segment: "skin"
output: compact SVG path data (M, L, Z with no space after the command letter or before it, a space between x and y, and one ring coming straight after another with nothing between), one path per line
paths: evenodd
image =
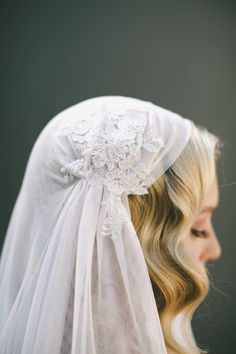
M222 250L213 226L212 221L212 216L214 211L217 207L219 203L219 189L218 184L217 177L215 177L206 197L203 208L194 221L193 226L192 224L191 232L188 239L189 247L190 252L202 263L204 264L208 261L214 261L218 259L222 254ZM199 230L204 232L200 234Z

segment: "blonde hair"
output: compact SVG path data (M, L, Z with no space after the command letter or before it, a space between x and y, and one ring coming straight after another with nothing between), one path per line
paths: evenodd
M157 307L159 314L168 353L181 354L192 354L207 353L207 351L199 348L194 337L191 326L192 315L208 293L210 284L208 271L203 265L191 258L186 247L186 238L189 234L194 219L201 209L207 192L216 173L216 161L220 155L221 142L216 136L208 132L205 128L194 125L191 137L184 150L172 165L148 190L148 195L129 195L128 199L133 223L140 241L147 265L154 292ZM187 348L178 343L173 336L171 328L175 316L184 311L183 334L187 344Z

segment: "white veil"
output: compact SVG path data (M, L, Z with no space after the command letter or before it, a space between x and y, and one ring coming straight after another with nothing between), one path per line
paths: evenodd
M167 352L149 275L141 247L130 217L127 194L147 194L147 189L175 160L183 150L191 134L192 122L175 113L148 102L124 96L100 96L78 103L55 116L42 130L32 149L23 180L9 223L0 260L0 353L5 354L152 354L163 354Z

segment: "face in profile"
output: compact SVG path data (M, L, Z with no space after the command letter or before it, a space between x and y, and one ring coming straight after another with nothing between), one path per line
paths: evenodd
M206 197L203 208L196 218L192 226L191 231L188 238L188 246L191 252L198 260L204 264L208 261L215 261L221 256L222 250L215 231L212 222L212 216L214 211L219 203L219 193L217 177L215 177Z

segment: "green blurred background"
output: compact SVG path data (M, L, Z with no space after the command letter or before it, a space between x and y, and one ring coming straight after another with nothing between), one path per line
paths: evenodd
M1 1L0 25L1 47L0 65L1 77L1 103L0 107L1 127L1 174L0 188L1 198L0 231L1 247L14 203L20 188L26 165L32 147L40 131L52 117L62 110L87 98L103 95L124 95L147 100L174 111L199 123L221 137L224 144L224 151L219 167L219 175L221 203L214 217L214 223L223 251L221 259L216 262L209 262L208 267L217 289L212 289L208 297L196 312L193 321L193 329L198 342L210 349L210 353L221 354L236 354L236 297L235 273L236 245L235 226L236 168L235 162L236 132L236 3L232 1L185 0L101 1L18 1Z

